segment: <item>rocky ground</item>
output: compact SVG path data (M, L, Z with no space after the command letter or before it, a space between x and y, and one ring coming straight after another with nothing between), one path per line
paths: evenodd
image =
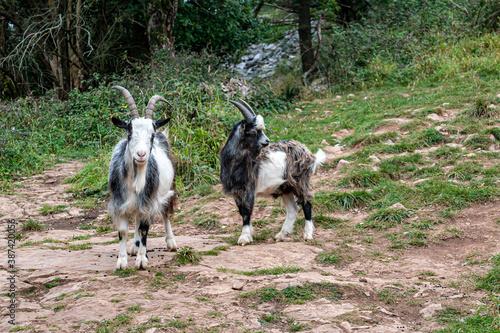
M428 246L388 252L387 241L375 234L373 243L360 241L360 236L346 229L325 229L317 226L314 242L306 243L300 240L301 231L287 242L275 243L271 234L246 247L232 245L241 224L234 203L215 187L203 195L192 196L179 202L173 227L178 246L206 253L198 264L179 265L174 260L175 253L166 252L162 224L155 225L148 240L150 268L142 271L130 270L119 274L114 271L118 250L115 231L110 230L104 204L91 210L74 207L64 180L80 168L80 163L62 163L38 176L21 180L14 190L0 195L1 250L4 255L0 263L0 278L5 282L10 275L7 269L7 223L14 218L20 237L16 241L15 254L17 310L14 326L8 323L8 284L0 284L0 302L1 308L0 331L7 332L12 329L40 332L110 332L114 331L163 332L428 332L443 326L436 320L437 310L452 307L469 313L485 302L484 293L475 289L468 278L474 274L482 274L488 270L487 258L500 251L499 235L500 206L495 202L472 206L459 213L448 224L465 231L458 237L442 237ZM265 228L279 228L285 216L278 201L259 200L253 215L256 232ZM344 260L337 264L323 264L318 261L318 254L342 248ZM368 215L362 211L332 212L353 226ZM338 176L336 170L320 170L314 181L315 189ZM40 231L20 231L21 224L30 219L41 222L47 229ZM65 207L63 211L42 215L44 205ZM269 274L270 268L295 268L295 273ZM349 154L331 146L325 150L338 154ZM286 291L296 293L296 298L281 296ZM132 268L134 257L129 257L129 264ZM241 274L252 271L253 275Z

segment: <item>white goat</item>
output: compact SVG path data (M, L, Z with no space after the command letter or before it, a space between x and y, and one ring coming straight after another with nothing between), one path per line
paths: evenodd
M170 225L170 218L173 213L173 208L175 199L174 184L175 172L169 144L165 135L157 130L168 123L170 118L162 120L153 120L153 112L157 101L167 102L163 97L156 95L151 98L146 108L145 117L139 117L136 105L130 93L124 88L120 86L111 87L120 91L126 99L130 110L131 120L124 121L113 117L112 122L117 127L126 130L127 138L120 141L113 150L109 173L108 186L112 196L108 209L117 228L120 242L119 256L116 266L117 270L128 268L128 261L126 247L129 219L135 218L135 228L134 241L130 249L131 255L137 255L135 267L139 269L146 269L148 262L146 244L149 227L157 213L161 214L165 228L167 249L175 251L177 247Z

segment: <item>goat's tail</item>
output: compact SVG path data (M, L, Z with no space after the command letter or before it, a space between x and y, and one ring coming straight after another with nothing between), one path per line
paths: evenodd
M326 160L326 156L325 152L321 149L318 149L317 153L313 156L315 156L315 161L312 169L312 173L315 174L316 172L316 168L322 165Z

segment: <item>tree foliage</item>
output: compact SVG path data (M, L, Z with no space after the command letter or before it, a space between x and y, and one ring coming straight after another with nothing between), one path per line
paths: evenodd
M251 11L251 6L247 1L223 0L207 0L203 1L189 0L179 2L178 16L176 22L176 28L174 33L177 47L191 50L197 52L204 50L227 55L240 50L248 44L257 40L261 33L264 27L254 16Z

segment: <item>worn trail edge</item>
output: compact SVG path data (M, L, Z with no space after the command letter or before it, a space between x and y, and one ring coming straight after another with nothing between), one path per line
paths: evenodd
M103 226L108 222L104 206L88 211L71 206L72 199L63 180L80 169L81 163L63 163L40 175L20 181L13 193L0 195L1 248L3 255L0 262L0 279L5 282L10 275L7 269L7 223L13 219L19 224L30 219L42 222L49 229L23 233L16 246L16 325L39 332L92 332L100 328L121 332L133 327L149 332L178 331L195 332L286 332L299 329L304 332L384 332L433 331L441 326L432 318L436 310L452 307L468 311L481 305L485 293L476 290L468 277L486 272L488 266L468 264L467 258L473 257L486 259L500 250L498 241L500 229L494 221L500 218L500 207L496 202L472 206L462 211L450 223L465 231L462 237L443 238L427 246L395 252L387 251L387 244L379 239L371 244L356 241L357 234L342 235L320 227L315 230L315 242L308 243L292 238L286 242L274 243L271 235L260 243L243 247L228 244L225 239L233 234L225 231L241 228L234 202L220 194L220 187L214 187L212 198L193 197L181 202L176 213L179 217L172 226L178 245L200 251L219 249L218 255L205 255L198 264L180 266L173 261L174 253L166 252L162 225L156 224L148 241L150 268L145 271L127 271L120 276L114 272L118 246L115 232L98 233L95 229L81 229L86 225ZM267 300L253 293L262 289L284 291L299 286L310 286L313 295L296 303L274 297ZM283 210L275 220L270 218L280 204L276 202L262 201L254 210L254 220L270 221L269 227L279 228L284 218ZM9 284L1 283L0 288L0 331L7 332L14 327L9 322ZM323 266L317 259L317 255L343 246L346 259L339 265ZM217 217L219 226L216 230L200 228L193 216L196 211ZM292 267L300 269L297 273L244 275L240 272L277 267ZM367 216L362 212L343 212L338 214L353 226ZM318 188L318 181L336 178L335 170L321 170L313 188ZM44 205L65 207L65 211L44 216L41 209ZM136 258L128 258L131 265ZM390 296L398 298L392 302Z

